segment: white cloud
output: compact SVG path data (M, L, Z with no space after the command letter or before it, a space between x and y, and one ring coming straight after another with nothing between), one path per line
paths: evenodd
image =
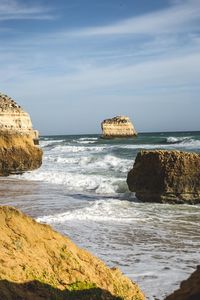
M10 20L29 19L41 19L45 20L46 19L50 19L54 18L46 7L34 5L35 4L23 4L19 1L15 0L1 0L0 3L0 21Z
M173 31L184 31L186 28L193 27L195 22L200 19L200 0L186 0L175 4L168 8L150 13L139 16L133 17L107 26L91 27L83 29L67 32L68 35L77 36L89 36L112 35L135 34L146 34L173 33Z
M58 92L64 95L79 95L82 93L100 93L107 90L119 91L125 95L128 90L141 93L141 94L161 89L170 91L175 88L178 92L179 89L191 90L191 88L199 89L200 67L200 53L192 53L194 54L183 55L178 58L177 57L162 59L161 58L137 64L133 64L128 66L116 65L97 67L83 64L74 74L68 74L43 76L42 74L29 72L19 71L21 67L13 65L6 74L5 70L0 71L0 77L3 78L2 82L3 86L9 87L10 83L18 89L25 91L25 89L30 93L36 93L45 99L50 94L56 96Z

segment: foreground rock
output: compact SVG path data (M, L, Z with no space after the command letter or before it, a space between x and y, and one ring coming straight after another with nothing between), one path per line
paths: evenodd
M132 137L137 135L137 133L134 128L133 125L128 117L122 116L116 116L115 118L109 119L104 120L101 124L102 132L102 137L105 138L126 137Z
M200 202L200 155L195 153L190 153L178 151L157 150L153 151L142 151L138 153L132 170L128 173L127 182L130 190L136 193L137 198L142 201L176 203L184 203L194 204Z
M20 173L40 167L42 160L42 150L37 146L38 142L38 131L32 129L32 123L29 115L13 100L9 97L0 93L0 176L4 175L3 176L11 174Z
M196 271L186 280L181 283L180 288L171 295L166 298L165 300L199 300L200 298L200 266L198 266Z
M0 208L0 299L21 299L25 300L54 299L58 300L62 299L101 300L99 299L110 300L124 299L131 300L140 300L145 299L137 285L127 278L117 269L110 269L101 261L86 251L79 248L67 238L52 230L50 226L40 224L13 208L4 206Z

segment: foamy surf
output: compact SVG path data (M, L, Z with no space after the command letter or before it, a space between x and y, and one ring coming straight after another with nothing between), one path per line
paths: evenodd
M96 221L101 222L124 223L137 222L142 222L142 216L135 211L131 210L131 214L130 212L128 217L127 215L127 211L131 203L127 201L121 201L113 199L107 200L100 200L89 203L87 207L76 209L62 213L53 215L39 217L37 220L38 222L52 224L56 223L58 224L63 223L67 221Z
M193 149L200 148L200 140L194 139L191 137L175 137L171 136L173 137L168 137L166 140L167 143L172 144L173 144L173 146L180 148L182 147L190 149Z
M29 173L24 174L20 177L27 180L38 181L42 181L48 183L56 185L63 185L66 191L71 192L89 192L99 194L107 194L111 195L128 192L128 188L126 182L122 179L113 178L113 177L109 178L105 176L94 175L78 174L71 173L63 171L55 171L54 172L48 171L36 171ZM13 176L13 178L15 177L17 176Z

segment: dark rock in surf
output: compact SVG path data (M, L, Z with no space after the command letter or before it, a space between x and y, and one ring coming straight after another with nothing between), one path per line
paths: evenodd
M142 201L150 202L173 203L184 203L193 204L200 203L200 155L195 153L191 153L179 151L158 150L150 151L145 150L138 153L132 170L128 173L127 182L130 191L135 192L138 199Z
M200 266L198 266L196 271L192 273L192 275L186 280L182 282L179 289L165 299L166 300L199 300L200 298Z

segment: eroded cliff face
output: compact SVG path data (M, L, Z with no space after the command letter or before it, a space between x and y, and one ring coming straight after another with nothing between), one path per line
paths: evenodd
M19 299L28 300L55 299L59 300L63 299L86 300L143 300L145 297L136 284L127 278L117 269L109 269L103 262L86 251L79 248L67 238L52 230L50 226L41 224L28 217L19 211L11 207L1 206L0 213L0 299Z
M200 203L200 154L179 151L171 150L172 151L164 150L145 150L138 153L132 170L128 174L127 181L130 191L136 192L136 196L140 201L173 203L184 203L193 204Z
M19 133L19 132L28 134L32 131L33 131L32 127L32 123L29 114L22 109L13 99L4 94L0 93L0 130L2 131L15 132Z
M128 117L122 116L118 116L111 119L107 119L105 120L101 123L102 133L102 137L105 138L126 137L132 137L137 135L137 133L135 130L133 125Z
M37 168L41 166L42 160L42 150L37 146L39 137L38 136L38 131L33 130L31 120L29 114L24 111L15 101L6 95L0 93L0 176L2 176L17 173L21 173L25 171L32 170Z

